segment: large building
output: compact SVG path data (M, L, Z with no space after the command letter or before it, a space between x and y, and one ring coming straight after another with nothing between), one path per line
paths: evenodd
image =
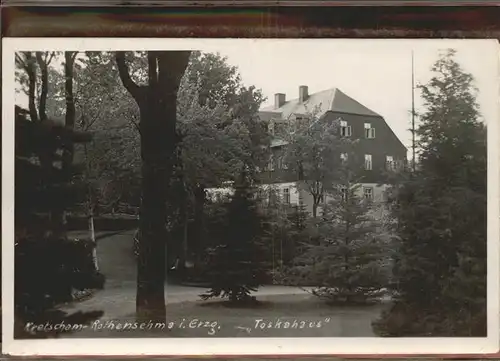
M259 115L261 119L269 123L269 130L274 137L271 143L271 158L267 169L262 171L262 179L265 188L273 188L280 195L285 203L296 204L302 203L310 212L312 208L312 196L298 186L298 175L289 171L280 157L288 143L279 136L281 128L291 129L296 124L311 114L320 121L329 122L340 120L342 136L358 140L357 152L360 158L365 160L361 188L364 196L375 202L383 202L385 190L384 179L385 169L396 169L406 163L407 149L398 138L386 122L382 116L364 106L338 89L334 88L310 94L307 86L299 86L298 91L298 97L288 101L285 94L279 93L275 95L273 104L260 110Z

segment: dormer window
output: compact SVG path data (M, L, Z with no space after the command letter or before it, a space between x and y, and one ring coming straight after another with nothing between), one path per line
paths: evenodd
M365 134L365 138L370 139L374 139L375 137L375 128L372 128L371 123L364 123Z
M350 137L352 134L352 127L347 124L347 121L341 120L340 123L340 130L341 136L346 137Z
M268 126L268 130L269 134L274 135L275 135L275 125L273 121L271 122L270 122Z

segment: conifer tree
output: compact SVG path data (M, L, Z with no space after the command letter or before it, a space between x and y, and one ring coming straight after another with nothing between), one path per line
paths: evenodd
M386 254L385 240L379 234L378 225L376 221L369 213L372 207L371 200L365 199L361 192L359 181L358 162L353 153L349 153L350 162L345 161L337 171L337 181L327 194L328 198L324 202L321 216L315 219L312 237L314 241L306 246L306 251L296 259L296 265L292 271L292 277L298 284L313 286L312 293L322 299L334 304L365 304L378 299L387 287L388 277L387 267L383 265Z
M269 280L269 263L265 246L263 240L263 220L258 208L258 202L255 192L247 175L244 171L235 185L235 192L231 200L227 205L227 209L224 227L223 242L209 251L209 257L207 274L209 279L210 290L201 296L203 300L216 297L228 298L231 302L245 302L254 299L249 295Z
M96 270L92 255L95 245L91 242L68 239L58 217L52 217L77 202L84 193L82 185L75 182L74 177L77 167L68 167L62 169L56 165L62 160L58 153L70 144L89 141L90 135L73 131L62 126L57 126L48 118L43 121L38 119L32 120L29 112L16 106L16 132L15 163L16 184L15 193L15 310L16 319L15 337L48 337L62 331L38 332L24 327L30 323L54 325L62 321L69 323L85 323L101 316L102 311L68 314L55 310L56 305L73 300L73 290L95 289L102 288L104 284L104 276Z
M487 202L486 181L486 130L480 119L472 76L464 71L455 59L455 51L449 49L433 66L434 77L427 84L420 87L426 110L422 115L418 131L420 154L418 168L398 187L396 201L393 205L393 213L398 222L397 229L399 244L394 271L397 296L393 308L374 324L376 329L381 335L400 336L484 336L486 332L486 208Z

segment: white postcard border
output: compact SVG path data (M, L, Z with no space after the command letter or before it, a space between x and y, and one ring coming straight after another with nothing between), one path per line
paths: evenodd
M2 139L2 233L4 241L2 247L2 313L3 353L11 355L22 356L35 355L58 356L83 355L289 355L331 355L352 354L356 355L393 354L482 354L498 352L500 342L499 323L500 270L499 266L500 254L499 210L500 204L499 121L488 123L488 263L487 290L488 304L488 337L484 338L274 338L190 338L96 339L73 338L69 339L13 340L14 243L14 232L14 134L14 105L15 101L14 52L19 51L50 50L54 51L83 50L181 50L211 47L237 47L242 48L255 42L267 42L266 46L286 42L334 41L339 42L357 42L372 47L381 42L443 42L444 47L453 47L454 42L486 43L498 52L497 40L402 40L372 39L205 39L101 38L4 38L2 45L2 84L3 88ZM500 108L497 101L497 112L500 118ZM498 80L498 74L491 75ZM500 60L497 55L497 65Z

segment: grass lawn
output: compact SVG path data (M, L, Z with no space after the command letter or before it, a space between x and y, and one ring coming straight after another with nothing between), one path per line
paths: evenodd
M167 321L165 325L147 324L140 330L139 325L134 329L134 314L119 320L111 320L103 319L81 331L66 335L62 337L95 338L105 337L109 338L164 337L374 337L371 327L371 323L387 305L379 305L364 307L335 307L329 306L310 295L259 296L260 304L247 308L230 306L226 302L216 301L207 301L176 303L167 306Z

